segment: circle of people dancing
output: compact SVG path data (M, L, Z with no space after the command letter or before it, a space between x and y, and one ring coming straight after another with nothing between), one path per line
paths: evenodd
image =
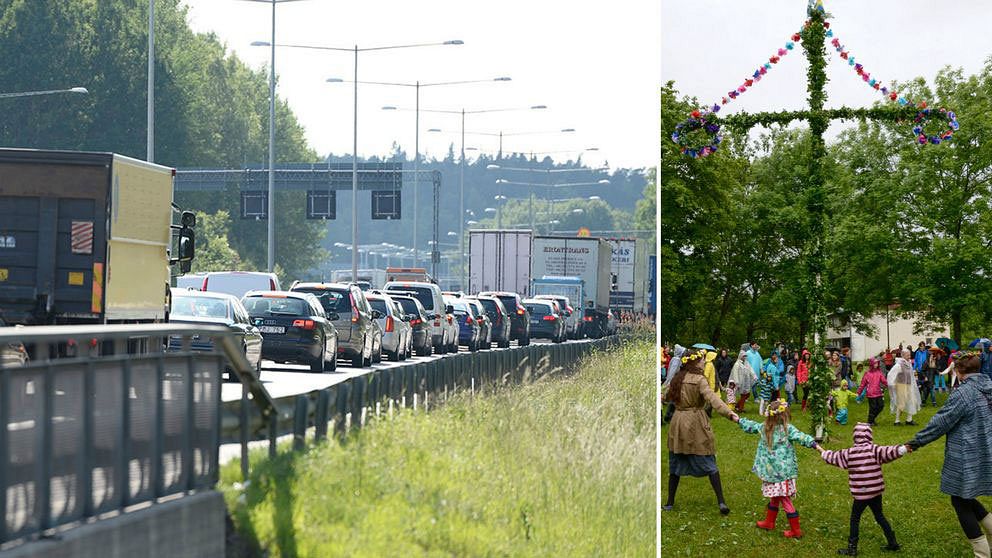
M668 423L668 492L662 511L672 511L681 477L708 477L721 515L729 514L715 457L715 438L710 423L713 412L737 424L744 433L758 436L752 471L760 479L762 496L767 499L764 519L755 523L760 530L775 530L779 510L784 509L788 525L782 534L790 539L803 536L796 504L798 468L796 446L815 449L825 463L846 470L852 502L847 546L838 550L838 555L857 555L862 512L869 508L887 539L883 550L899 551L894 529L883 514L882 497L885 485L881 466L946 436L940 491L947 494L976 558L991 558L992 517L976 497L992 495L992 343L983 338L976 351L956 351L947 346L930 347L922 341L915 351L904 347L883 353L853 367L848 350L829 351L824 355L833 372L833 385L828 402L828 419L846 425L850 403L868 401L867 419L853 427L853 446L838 450L825 450L814 438L791 423L795 404L805 413L809 401L810 351L787 352L781 344L765 359L757 343L744 344L735 357L709 346L662 348L662 423ZM894 425L915 425L913 417L928 400L937 407L937 393L948 394L937 412L923 428L904 444L884 446L873 443L873 430L884 407L884 391L889 393L890 413L894 415ZM760 422L742 417L749 396L757 400Z

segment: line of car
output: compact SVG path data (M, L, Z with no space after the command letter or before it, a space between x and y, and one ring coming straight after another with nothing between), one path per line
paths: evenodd
M261 360L308 365L313 372L334 371L342 358L355 367L366 367L384 358L399 362L410 357L457 352L462 345L471 351L510 347L512 340L525 347L534 338L546 338L556 343L582 336L582 318L565 297L546 295L524 300L518 293L490 291L471 296L458 292L443 292L435 283L415 281L388 281L382 288L363 291L357 283L296 282L287 290L281 290L274 274L251 272L214 272L199 285L172 288L171 322L227 325L241 339L247 360L261 372ZM194 349L210 349L209 340L192 339ZM170 348L178 348L179 339L171 340Z

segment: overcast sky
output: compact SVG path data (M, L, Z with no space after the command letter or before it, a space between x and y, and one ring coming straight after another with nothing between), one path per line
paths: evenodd
M359 55L359 81L427 82L511 77L513 81L421 89L421 109L489 109L547 105L549 110L467 115L465 130L483 132L529 132L576 128L575 134L505 136L504 151L541 152L600 148L582 157L593 165L608 161L612 167L648 167L658 163L657 90L660 61L660 5L653 0L589 1L535 1L513 0L485 3L461 0L333 2L329 0L305 0L277 5L276 42L360 48L461 39L465 45L368 52ZM286 99L306 129L308 141L319 153L352 153L352 84L327 84L326 77L353 78L353 54L282 48L276 51L279 96ZM269 41L271 5L233 0L188 0L190 24L195 31L216 33L222 42L255 69L269 62L269 49L249 46L252 41ZM388 154L393 141L414 152L414 113L382 111L381 106L414 107L413 89L366 85L359 88L358 152L363 156ZM458 145L459 117L421 113L420 152L443 158L451 141ZM490 136L467 135L466 145L495 154L499 140ZM551 155L560 160L575 158L575 152ZM425 132L438 127L443 134Z
M923 76L931 83L938 70L946 65L963 68L966 74L977 72L992 51L989 27L992 22L992 3L987 0L957 0L953 2L929 0L825 0L826 11L832 13L831 30L872 76L888 83ZM697 97L702 104L717 102L730 90L737 87L799 30L805 19L806 0L662 0L662 81L674 80L680 93ZM784 58L757 84L727 106L727 112L806 108L806 63L798 44L796 50ZM828 44L828 106L868 107L882 95L868 87Z

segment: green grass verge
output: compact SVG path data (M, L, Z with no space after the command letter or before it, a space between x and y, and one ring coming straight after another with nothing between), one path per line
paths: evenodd
M652 556L655 548L655 427L654 346L650 341L639 341L587 358L578 374L566 378L546 377L534 384L510 388L482 397L461 396L429 413L407 412L372 424L350 436L346 443L329 442L301 453L283 452L272 462L255 453L251 481L243 491L235 483L241 479L237 460L223 468L220 483L239 534L273 556Z
M775 532L758 530L753 522L763 519L767 502L761 495L760 480L750 471L758 441L757 436L743 434L736 424L715 415L712 422L717 442L717 457L727 502L732 511L727 517L719 515L712 490L706 478L683 478L679 487L674 511L662 513L662 556L791 556L818 557L837 556L836 550L847 545L851 502L846 471L824 464L815 450L797 447L799 461L798 494L794 500L805 536L799 540L785 539L781 533L787 524L781 512ZM885 538L869 510L862 516L859 551L861 556L918 556L971 557L972 553L951 507L949 497L938 490L943 459L944 438L882 467L887 487L883 496L884 511L902 547L901 553L881 552ZM935 408L927 406L914 419L918 426L895 426L887 404L874 431L875 442L884 446L904 443L934 415ZM848 425L831 425L830 439L822 445L828 449L840 449L851 445L853 425L867 419L868 403L851 403ZM667 496L667 424L662 429L662 500ZM808 433L808 415L798 411L793 414L793 424ZM756 405L749 401L747 417L759 421ZM992 503L986 497L982 502L989 508ZM938 405L946 396L939 394Z

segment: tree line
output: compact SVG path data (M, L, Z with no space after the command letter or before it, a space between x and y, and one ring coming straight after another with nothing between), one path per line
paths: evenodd
M858 122L843 131L828 147L828 216L826 245L825 302L836 324L851 325L861 332L872 333L866 318L890 308L915 320L918 327L938 324L950 326L952 337L965 343L975 336L988 336L992 309L992 91L992 57L976 75L966 75L959 69L943 68L930 86L921 77L898 87L915 99L929 99L931 106L955 109L961 127L952 140L938 146L918 144L912 131L913 122ZM756 137L726 136L718 154L697 160L682 155L669 137L674 127L699 106L696 100L680 95L673 82L661 88L661 175L660 294L662 339L669 341L705 341L735 347L746 340L808 342L810 326L803 293L801 260L806 221L802 201L796 194L809 160L808 129L795 127L768 129ZM939 129L940 121L926 123Z

